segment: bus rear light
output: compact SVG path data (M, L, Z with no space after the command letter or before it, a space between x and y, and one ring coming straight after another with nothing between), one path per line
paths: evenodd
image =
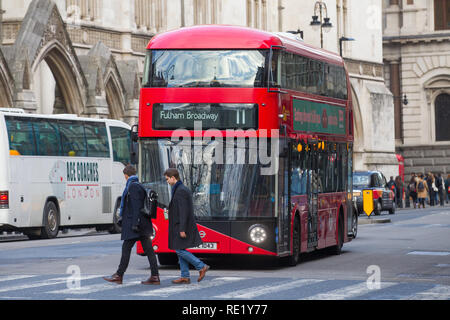
M9 196L8 191L0 191L0 209L8 209L9 207Z

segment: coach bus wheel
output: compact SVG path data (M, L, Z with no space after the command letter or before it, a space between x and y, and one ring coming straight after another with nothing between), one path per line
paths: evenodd
M290 266L295 266L297 265L299 261L300 249L300 223L298 217L295 217L294 223L293 236L293 255L289 257L289 258L288 262Z
M44 211L43 222L43 226L41 230L41 238L46 239L50 239L56 237L59 231L60 219L58 210L54 202L48 201L45 206Z

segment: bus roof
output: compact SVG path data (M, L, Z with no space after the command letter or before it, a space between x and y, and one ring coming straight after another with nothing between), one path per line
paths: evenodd
M343 60L338 54L325 50L314 47L303 42L281 33L272 33L256 29L245 27L226 25L196 25L198 26L186 27L159 34L153 37L148 44L147 49L270 49L271 46L283 46L288 50L312 58L327 61L336 64L343 65Z
M129 129L131 127L127 124L119 120L111 119L104 119L94 118L80 117L75 114L33 114L25 113L23 109L7 108L0 108L0 114L4 114L5 116L24 117L39 118L43 119L66 120L92 121L93 122L105 122L109 125L125 127Z

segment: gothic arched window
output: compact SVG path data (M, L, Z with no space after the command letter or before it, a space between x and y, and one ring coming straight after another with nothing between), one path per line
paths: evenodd
M436 137L436 141L450 141L450 94L443 93L436 97L435 104L435 123Z

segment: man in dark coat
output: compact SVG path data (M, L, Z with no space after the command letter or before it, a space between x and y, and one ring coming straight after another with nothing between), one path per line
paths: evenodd
M130 258L131 251L134 245L137 241L141 241L142 246L148 258L151 270L151 275L149 279L141 282L142 284L159 285L160 281L156 257L150 238L153 234L153 227L150 219L146 218L140 213L144 205L144 201L146 194L145 190L139 183L138 177L136 175L136 170L132 165L128 165L124 168L123 172L127 181L126 187L123 193L122 197L120 214L122 223L121 240L124 240L122 247L122 253L120 263L117 272L110 277L104 277L105 280L113 283L122 284L123 276L128 266Z
M192 264L199 272L198 283L202 280L210 267L196 257L185 249L199 246L202 242L197 226L193 210L193 204L192 195L189 189L185 187L180 179L178 171L174 168L170 168L165 171L164 175L168 184L172 186L172 197L168 208L169 214L169 227L168 231L169 237L168 241L170 249L175 250L178 256L181 273L181 278L171 281L175 284L186 284L190 283L189 264Z

